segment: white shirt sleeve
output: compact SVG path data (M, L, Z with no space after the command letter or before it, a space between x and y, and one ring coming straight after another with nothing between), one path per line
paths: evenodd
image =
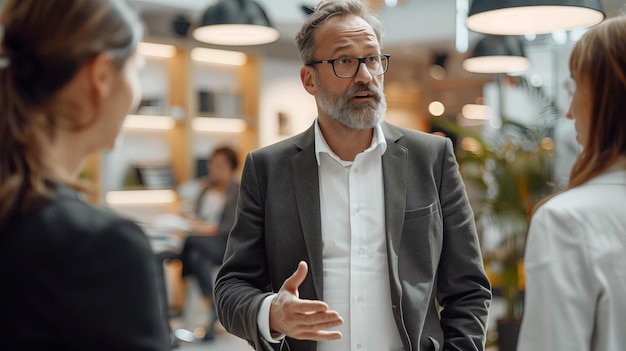
M545 204L538 211L534 216L529 231L525 255L526 287L524 313L519 339L518 351L543 350L588 350L592 337L597 290L584 234L587 229L575 215L565 210L554 209Z
M285 336L284 334L279 335L274 338L271 333L269 323L269 319L270 307L272 302L276 295L274 294L269 296L264 299L258 313L257 318L257 325L262 338L269 342L274 343L280 343Z

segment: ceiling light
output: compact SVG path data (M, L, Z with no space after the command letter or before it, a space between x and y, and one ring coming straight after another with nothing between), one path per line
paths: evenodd
M490 107L486 105L472 104L467 104L462 107L462 116L467 119L478 120L488 120L491 115L491 111Z
M474 31L487 34L506 35L545 34L558 30L568 30L576 28L592 26L602 21L605 17L600 0L491 0L473 0L469 12L467 22L467 27Z
M139 115L138 115L129 115L124 119L123 127L129 129L161 130L169 130L174 128L175 124L174 119L168 116Z
M106 193L105 198L106 203L113 205L121 205L158 204L164 204L176 202L177 196L173 190L167 189L162 190L134 190L110 191Z
M439 101L433 101L428 105L428 109L431 114L432 115L437 117L443 115L445 112L445 106Z
M137 46L137 51L142 55L150 57L165 58L171 58L175 56L176 52L176 47L172 45L166 44L162 44L143 42L139 42Z
M280 34L278 30L272 26L267 15L261 6L256 2L252 0L219 0L207 9L202 17L201 24L194 30L192 34L195 39L202 42L219 45L256 45L270 43L278 40Z
M247 60L246 54L241 52L213 49L196 47L192 49L190 53L191 57L194 61L210 63L223 64L240 66L245 64Z
M483 154L483 149L482 145L476 138L472 137L464 137L461 141L461 146L463 150L479 155Z
M518 72L526 70L530 67L530 60L525 55L522 41L519 37L511 36L486 36L479 41L475 47L471 56L463 61L462 65L465 70L469 72L480 73L507 73Z
M192 119L192 130L199 132L210 132L233 133L239 133L245 131L247 126L246 122L242 119L238 118L227 118L205 117L197 117Z

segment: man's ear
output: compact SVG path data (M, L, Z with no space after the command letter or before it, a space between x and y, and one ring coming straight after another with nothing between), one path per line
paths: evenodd
M102 98L108 95L112 91L116 70L111 58L104 53L101 53L93 58L88 65L88 76L92 90L96 98Z
M303 86L308 93L314 96L317 94L317 89L314 68L310 66L303 66L300 70L300 76Z

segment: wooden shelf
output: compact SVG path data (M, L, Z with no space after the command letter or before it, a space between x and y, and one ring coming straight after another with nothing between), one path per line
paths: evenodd
M238 87L236 93L241 102L241 118L194 119L201 115L199 111L199 89L194 81L194 67L207 64L194 62L191 57L191 44L184 42L166 42L176 48L174 55L169 58L148 58L148 62L153 61L150 72L146 70L156 82L150 82L150 100L155 92L156 101L166 100L155 109L155 113L173 114L169 116L148 115L130 115L126 120L120 147L104 155L94 155L87 159L82 172L84 177L94 183L96 189L89 199L92 203L101 204L105 202L104 194L123 188L124 180L120 178L126 167L142 159L141 145L145 145L145 151L153 157L162 157L158 160L170 163L174 182L177 186L196 177L197 158L202 158L197 152L206 148L201 145L215 145L224 141L232 142L240 154L241 161L248 152L258 148L258 113L260 76L259 59L253 55L247 55L245 64L241 66L218 67L217 74L225 69L232 70L234 83L227 88ZM194 129L194 124L201 124L208 121L217 123L216 127L198 126ZM167 79L161 96L154 91L159 88L163 79ZM158 142L161 146L153 147Z

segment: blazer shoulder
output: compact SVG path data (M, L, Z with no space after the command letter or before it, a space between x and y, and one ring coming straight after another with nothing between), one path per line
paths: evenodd
M23 218L21 225L21 231L39 234L33 234L43 241L59 248L64 247L71 247L75 248L97 242L108 241L122 242L126 245L136 246L149 249L149 243L146 236L139 226L130 220L115 213L110 210L98 208L77 198L60 197L54 198L40 210Z
M595 226L601 221L613 216L618 221L625 222L620 212L614 209L623 207L623 194L613 187L591 182L579 186L565 191L555 196L539 207L532 218L549 217L567 219L568 222L578 222L582 225L586 223L595 223Z
M445 149L447 143L451 143L450 139L448 138L421 131L406 128L390 124L385 122L383 125L383 129L385 136L389 142L394 142L407 147L411 148L415 147L421 150L427 150L430 152L437 150L441 150Z
M268 159L273 160L282 160L287 159L305 149L314 147L314 127L312 126L301 133L270 145L258 149L251 152L248 157L257 160L264 160Z

